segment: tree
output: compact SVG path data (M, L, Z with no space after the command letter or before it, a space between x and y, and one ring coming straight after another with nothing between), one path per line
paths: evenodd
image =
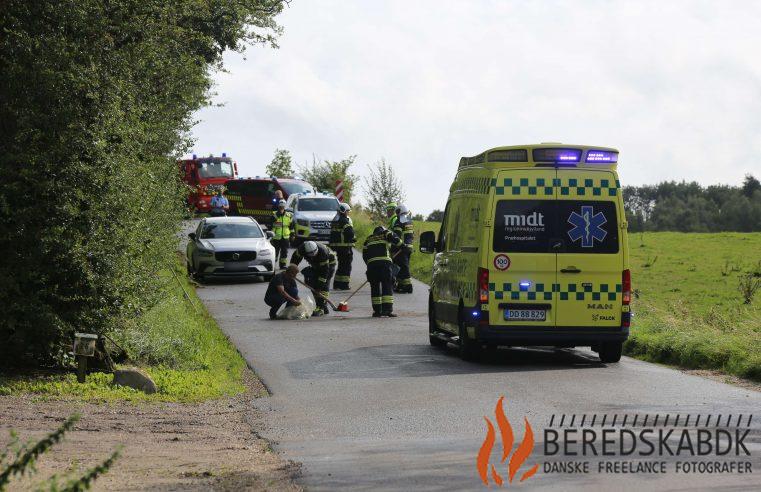
M442 222L444 218L444 213L442 210L436 209L430 213L426 219L426 221L431 222Z
M64 0L53 2L6 0L0 16L0 70L4 78L0 90L0 282L0 364L55 364L64 361L76 330L102 334L121 329L127 319L147 324L143 315L164 297L164 283L158 272L174 266L184 198L175 159L189 148L188 134L195 111L209 103L212 72L221 66L223 52L259 42L273 44L280 31L273 18L283 7L281 0L240 0L148 2L129 0Z
M281 178L293 176L292 161L291 155L289 151L284 149L276 149L275 154L270 164L267 165L266 170L266 174L269 176L273 176Z
M367 208L371 216L376 220L382 220L385 216L386 206L390 203L400 203L404 201L405 197L402 185L391 166L382 159L372 166L368 166L369 174L365 179L364 185L364 190L367 196Z
M344 195L343 201L350 204L354 187L358 177L348 171L357 159L355 154L339 161L320 160L314 155L311 165L307 164L299 167L299 171L307 182L313 185L317 190L334 193L337 180L343 181Z
M756 191L761 191L761 182L750 174L746 174L743 183L742 188L742 192L747 198L752 198Z

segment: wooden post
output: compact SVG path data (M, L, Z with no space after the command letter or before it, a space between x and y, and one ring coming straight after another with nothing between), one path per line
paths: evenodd
M83 383L86 381L87 363L87 357L83 355L77 355L77 380L79 383Z

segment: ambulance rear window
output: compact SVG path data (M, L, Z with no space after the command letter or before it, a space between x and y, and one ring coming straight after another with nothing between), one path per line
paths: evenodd
M619 249L616 202L610 201L549 200L501 200L497 204L495 213L493 247L493 252L538 253L582 253L605 254L617 253ZM560 244L560 248L553 248L555 244Z

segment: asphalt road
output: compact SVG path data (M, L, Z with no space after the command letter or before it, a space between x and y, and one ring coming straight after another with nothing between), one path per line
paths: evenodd
M524 416L534 428L536 444L520 473L540 462L540 470L525 482L509 484L523 489L650 490L722 489L742 490L761 489L761 414L751 421L752 434L744 441L752 456L739 456L752 464L753 474L599 473L597 467L602 458L589 457L591 473L564 474L545 471L543 455L543 431L555 414L555 427L562 415L581 419L603 414L631 424L636 414L641 428L644 418L684 416L702 414L702 418L757 413L761 407L761 393L686 374L661 366L624 357L619 364L602 365L590 351L574 350L503 349L489 355L483 363L461 362L452 347L444 350L428 346L426 312L427 286L416 281L414 295L396 295L397 319L371 319L368 287L351 300L351 312L301 321L269 321L263 299L266 283L212 283L197 291L207 307L272 393L271 397L257 400L265 414L266 436L285 457L304 464L300 482L310 490L484 490L476 470L476 457L486 434L485 415L494 421L494 409L499 396L505 395L505 412L514 427L516 446L524 434ZM500 464L501 447L496 446L491 458L507 484L507 463ZM365 267L355 254L353 286L364 280ZM635 461L662 458L615 457L604 460ZM669 467L675 466L676 457L664 457ZM333 293L334 298L343 299L343 293Z

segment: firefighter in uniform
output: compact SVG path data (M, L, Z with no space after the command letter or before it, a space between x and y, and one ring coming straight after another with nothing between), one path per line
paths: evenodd
M390 255L390 247L402 247L402 241L392 232L379 225L374 230L372 235L367 238L363 246L363 258L367 266L367 277L371 287L371 299L373 310L373 317L397 317L393 312L392 262Z
M278 208L273 213L272 231L274 235L270 243L275 247L276 255L279 259L279 269L286 269L289 240L291 234L294 228L293 214L285 210L286 204L285 200L280 199L278 203Z
M396 274L395 291L401 293L412 293L413 289L410 270L410 260L413 249L414 233L413 225L408 208L401 203L396 209L397 219L392 230L396 236L400 238L403 245L393 259L394 264L398 266L398 273Z
M329 283L335 271L337 261L335 252L323 244L312 241L306 241L295 250L291 257L291 263L298 266L304 258L310 266L302 270L306 284L316 290L321 296L315 295L316 308L312 316L320 316L330 312L327 306L326 298L329 296Z
M356 241L352 222L348 215L350 208L348 204L342 203L339 206L337 215L331 223L331 230L329 246L336 252L338 264L333 284L334 290L349 290L349 286L353 256L353 247Z

